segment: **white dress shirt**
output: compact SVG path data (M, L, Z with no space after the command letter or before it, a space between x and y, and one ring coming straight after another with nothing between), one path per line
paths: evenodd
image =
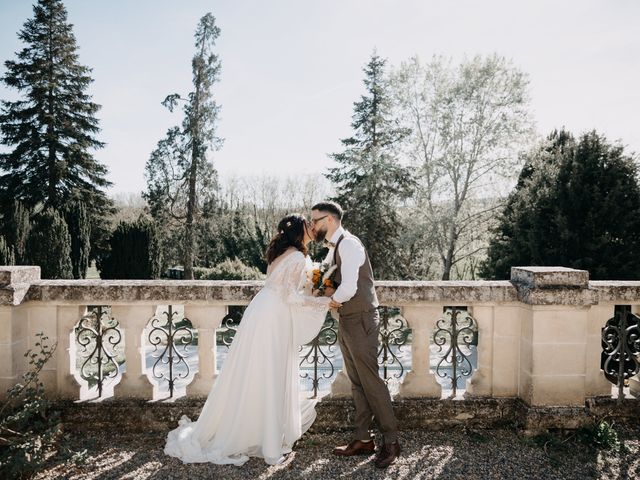
M338 250L341 260L341 273L342 281L332 297L337 303L344 303L351 299L357 292L357 284L360 268L364 263L366 258L364 248L360 242L354 238L341 225L334 233L329 241L336 244L341 235L345 234L345 237L338 246ZM334 254L332 247L328 253L329 264L333 264Z

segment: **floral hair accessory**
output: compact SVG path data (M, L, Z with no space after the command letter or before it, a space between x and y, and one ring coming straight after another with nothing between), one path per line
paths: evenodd
M287 227L291 227L291 223L289 220L286 224Z

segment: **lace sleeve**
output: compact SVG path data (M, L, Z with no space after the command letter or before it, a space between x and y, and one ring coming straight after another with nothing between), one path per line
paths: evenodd
M303 289L306 283L306 275L305 268L306 264L305 257L301 254L296 254L296 258L291 258L291 264L287 266L287 273L285 281L286 301L290 304L295 306L308 307L312 308L317 311L324 311L328 310L328 305L331 299L327 297L316 297L309 295L303 293Z

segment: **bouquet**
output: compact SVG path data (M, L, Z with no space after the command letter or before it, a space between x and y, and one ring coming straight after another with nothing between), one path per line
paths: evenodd
M308 282L311 288L312 295L323 296L326 288L330 288L337 289L338 284L332 277L337 269L337 265L330 266L326 263L314 263L308 273Z

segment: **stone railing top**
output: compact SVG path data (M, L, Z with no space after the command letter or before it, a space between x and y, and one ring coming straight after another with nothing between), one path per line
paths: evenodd
M589 272L585 270L580 270L563 267L550 267L529 266L525 267L511 267L511 278L512 282L526 286L530 288L537 288L541 289L546 288L588 288L589 284Z
M633 304L640 304L640 281L589 281L589 288L593 290L597 296L599 302L604 303Z
M0 305L17 305L22 303L32 284L40 280L40 266L0 266Z
M31 285L24 301L32 301L85 304L168 303L166 302L242 304L247 303L263 287L264 281L225 281L203 280L41 280Z
M40 280L40 273L41 271L39 266L0 266L0 288L10 285L23 284L30 284L36 281Z
M510 281L376 281L375 284L377 296L382 304L393 305L398 305L422 303L445 303L451 305L462 305L474 303L495 303L518 302L518 291Z
M560 267L513 267L511 281L376 281L376 290L381 304L401 306L421 304L467 305L482 303L505 303L520 302L531 305L592 305L600 302L625 304L640 303L640 281L588 281L588 272ZM0 305L18 305L28 302L39 302L86 305L143 303L154 304L180 303L195 304L216 304L239 305L248 303L263 286L264 281L156 280L39 280L40 268L31 266L9 267L0 266Z
M248 303L263 286L264 281L156 280L41 280L31 285L24 301L84 304L152 303L183 302L193 304L201 303L240 304ZM516 288L508 281L442 281L436 282L380 281L375 284L380 303L395 305L436 302L454 304L476 303L513 302L518 301Z

